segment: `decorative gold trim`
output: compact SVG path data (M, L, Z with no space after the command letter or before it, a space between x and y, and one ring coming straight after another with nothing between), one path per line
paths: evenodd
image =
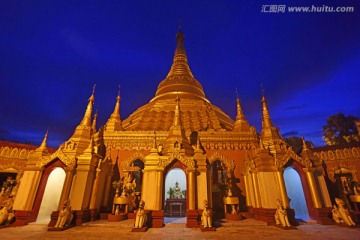
M145 160L146 156L141 153L142 152L136 151L134 154L121 162L121 167L123 171L128 171L133 170L130 168L132 168L131 166L132 162L133 162L138 159L142 160L145 164Z
M222 155L219 151L215 151L208 159L210 164L212 164L214 161L219 160L224 163L227 168L231 171L233 171L234 170L236 166L234 161L230 159L229 159Z

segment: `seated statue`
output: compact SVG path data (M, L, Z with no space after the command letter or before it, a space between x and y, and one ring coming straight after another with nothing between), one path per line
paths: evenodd
M281 225L280 224L284 227L289 227L292 225L289 222L286 209L283 206L283 202L279 199L277 199L277 209L275 215L275 220L277 225Z
M207 200L204 200L204 209L202 213L201 219L201 223L204 228L211 228L212 226L212 219L211 212L208 207L208 203Z
M58 219L55 225L55 228L61 228L70 224L72 220L73 216L71 211L70 200L66 200L63 205L63 207L60 211L59 214Z
M346 223L346 224L351 226L356 224L352 219L347 208L343 207L345 206L344 201L338 198L335 198L336 203L338 206L337 208L335 204L334 207L332 211L334 221L337 223Z
M137 228L141 228L146 227L147 217L147 215L144 209L145 202L143 201L141 201L138 209L136 213L135 223L134 227Z
M177 198L181 198L182 196L181 190L179 186L178 182L175 183L174 192L174 197Z

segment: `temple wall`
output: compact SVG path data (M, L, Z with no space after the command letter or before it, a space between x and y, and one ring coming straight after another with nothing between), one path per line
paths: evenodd
M261 207L266 208L275 208L277 207L277 203L276 201L278 198L281 199L280 190L278 184L278 180L276 174L276 172L259 172L257 175L258 179L260 196L261 198Z

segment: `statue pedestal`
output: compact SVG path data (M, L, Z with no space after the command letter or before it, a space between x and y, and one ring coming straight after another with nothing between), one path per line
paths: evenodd
M66 226L60 228L50 227L48 227L48 231L62 231L66 230L75 226L74 224Z
M108 214L108 222L116 222L125 220L129 217L127 217L127 213L121 213L118 215Z
M297 227L293 226L287 227L283 227L285 226L274 224L276 225L272 225L279 228L280 228L284 230L297 230Z
M208 227L204 228L203 226L200 226L200 230L203 232L211 231L209 232L213 231L216 231L215 227Z
M200 218L199 214L197 210L187 210L186 213L187 220L186 223L186 227L189 228L195 228L199 227L199 218Z
M225 215L225 219L227 220L234 221L238 221L243 220L243 215L242 217L241 213L236 214L232 214L226 213Z
M131 232L146 232L148 229L148 227L145 227L141 228L132 228Z
M162 228L164 225L164 211L162 210L155 210L151 211L151 224L153 228Z
M185 217L186 207L186 198L173 198L171 199L166 199L165 210L165 214L164 212L165 217Z

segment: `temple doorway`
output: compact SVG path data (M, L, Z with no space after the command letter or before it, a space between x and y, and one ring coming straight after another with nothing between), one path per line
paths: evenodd
M223 199L226 195L227 184L228 180L228 172L226 166L219 160L215 160L211 165L211 172L212 196L214 215L215 218L221 218L219 219L225 218L224 209Z
M47 181L42 201L40 206L39 213L37 218L37 222L50 221L50 218L52 211L57 211L60 198L65 179L65 172L62 168L56 167L50 174Z
M300 177L298 173L295 169L291 167L287 167L284 172L284 177L286 189L290 202L290 208L294 209L295 211L295 217L297 220L304 221L309 221L310 219L308 210L306 202L303 188L302 183Z
M186 195L187 197L186 188L187 190L186 183L187 185L185 172L180 168L173 168L166 173L164 188L165 192L164 201L164 205L165 223L186 223Z

